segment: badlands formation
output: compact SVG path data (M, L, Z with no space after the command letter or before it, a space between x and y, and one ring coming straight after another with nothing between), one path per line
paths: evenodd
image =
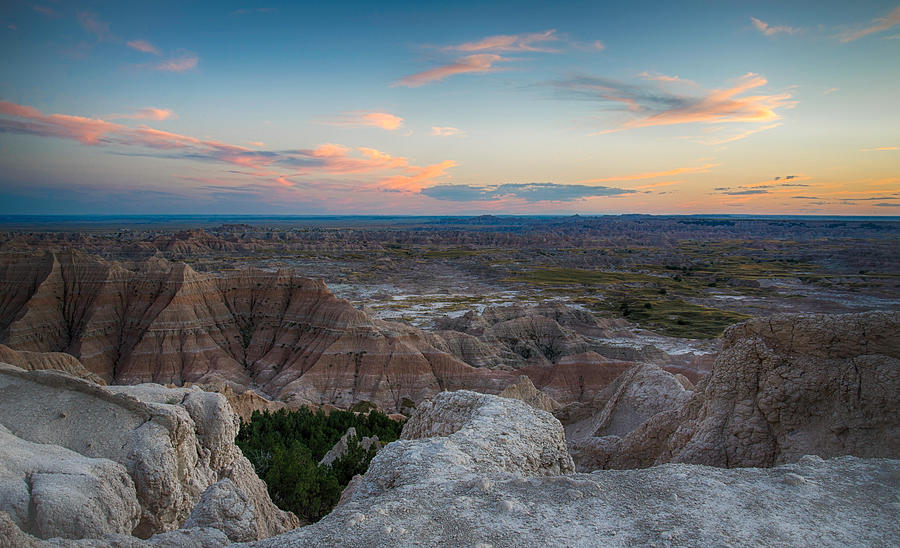
M588 313L557 304L528 308L515 306L491 308L444 321L436 332L427 332L402 323L377 320L331 293L322 282L285 273L250 269L222 276L199 273L186 264L151 258L130 271L116 263L76 252L59 252L7 262L0 267L0 342L20 352L63 352L76 357L87 370L109 384L153 383L183 385L189 383L231 387L238 393L250 386L269 398L293 405L307 404L346 407L363 400L390 411L402 410L404 401L418 402L441 391L466 388L496 394L525 374L540 389L561 403L589 400L634 363L632 359L668 358L663 352L611 346L603 340L628 335L618 320L598 320ZM25 359L9 358L10 363L23 364Z
M441 320L433 332L375 318L333 295L323 283L282 272L247 270L220 276L196 272L190 266L153 257L131 269L74 251L4 262L0 269L0 343L0 410L0 546L214 546L246 542L254 546L371 545L547 546L898 545L900 536L900 324L900 312L780 315L750 320L727 329L713 367L668 355L656 348L609 344L629 336L624 324L558 304L496 307ZM321 521L302 527L295 515L278 509L234 441L240 419L255 410L306 405L347 407L364 400L386 410L414 410L399 439L380 450L365 473L347 486L338 507Z

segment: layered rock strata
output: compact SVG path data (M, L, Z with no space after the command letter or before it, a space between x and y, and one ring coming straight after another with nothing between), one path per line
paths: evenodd
M711 375L696 386L690 399L682 407L657 414L621 438L595 438L589 459L599 468L639 468L667 462L695 463L723 467L767 466L796 461L808 453L821 456L900 457L900 313L872 312L843 315L795 314L754 319L729 328L724 334L723 347Z

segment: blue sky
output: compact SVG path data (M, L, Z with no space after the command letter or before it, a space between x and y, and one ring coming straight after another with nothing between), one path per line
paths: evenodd
M900 205L900 69L900 5L895 2L662 3L633 6L617 3L227 3L46 2L7 2L0 13L0 145L2 213L370 213L393 214L480 213L781 213L895 215Z

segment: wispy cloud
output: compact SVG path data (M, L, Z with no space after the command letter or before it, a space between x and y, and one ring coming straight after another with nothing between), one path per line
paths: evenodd
M766 36L772 36L780 33L793 34L800 32L798 28L785 25L771 25L752 16L751 20L756 29Z
M828 95L836 92L840 89L836 87L832 87L827 89L823 92L823 94Z
M170 109L146 107L127 114L113 114L105 117L109 119L123 119L146 120L154 120L159 121L177 117L177 115Z
M882 147L877 147L869 149L861 149L861 151L869 152L882 151L895 151L900 150L900 147L894 146L880 146Z
M447 126L431 126L431 135L436 136L464 136L466 133L458 128Z
M144 40L131 40L125 43L127 46L137 51L150 54L159 55L160 51L153 44L148 41Z
M165 59L158 63L152 65L152 68L159 71L172 72L185 72L196 68L199 62L199 57L192 53L183 53L183 54L173 57Z
M528 202L561 201L565 202L600 196L614 196L637 193L635 190L598 186L558 184L547 182L545 183L512 183L490 186L456 185L439 185L422 189L420 193L439 200L462 202L477 201L493 201L511 197L522 199Z
M512 35L496 35L487 37L477 41L448 46L442 49L451 51L472 52L557 52L557 50L537 45L548 42L554 42L560 39L555 34L556 30L552 29L541 33L531 33Z
M706 91L700 95L688 95L668 90L664 81L650 86L624 83L613 79L587 76L579 76L550 83L563 98L578 99L598 102L611 109L617 105L634 117L615 128L594 133L600 134L645 127L694 123L712 124L735 123L770 123L781 118L776 110L795 106L789 92L743 96L748 91L768 84L765 78L754 73L748 73L738 79L731 87Z
M412 166L407 167L407 171L412 172L408 175L397 175L385 178L377 182L376 186L381 188L414 192L420 192L429 182L446 174L447 170L458 165L454 161L449 160L434 164L429 165L419 168Z
M168 159L219 163L240 167L239 173L283 185L292 185L291 180L325 174L338 175L368 175L367 188L399 190L416 192L428 183L445 175L456 163L449 160L420 167L412 164L408 158L392 155L376 149L364 147L352 148L337 144L327 143L311 149L264 150L168 132L143 125L132 127L102 119L58 114L45 114L35 108L0 100L0 133L14 133L74 140L84 145L110 148L117 154L154 157Z
M326 122L327 125L354 127L375 127L390 131L396 130L402 127L404 123L404 118L389 113L372 111L354 111L343 113L338 119Z
M780 121L779 123L770 124L762 127L751 129L735 134L717 138L696 140L701 144L714 145L720 145L740 140L748 137L754 134L771 129L773 129L781 125Z
M694 86L698 85L694 81L681 78L678 75L672 76L645 71L637 75L644 79L660 82L685 84Z
M57 11L49 7L40 5L33 5L32 7L34 11L50 17L56 18L60 17L60 13Z
M436 82L453 75L471 73L484 73L499 70L492 65L496 63L510 60L495 54L473 54L458 59L451 63L407 76L394 84L409 87L419 87L431 83Z
M77 13L77 19L82 28L86 31L94 35L98 41L105 42L109 42L117 40L114 34L111 32L109 23L101 20L96 13L86 11L82 11Z
M645 172L635 174L597 178L579 181L579 183L589 183L612 182L629 181L649 179L683 174L706 173L711 169L720 165L711 163L700 166L690 167L681 167L663 171Z
M900 6L897 6L885 17L875 19L871 25L861 29L845 32L838 36L840 41L844 43L850 42L872 34L877 33L890 28L900 23Z

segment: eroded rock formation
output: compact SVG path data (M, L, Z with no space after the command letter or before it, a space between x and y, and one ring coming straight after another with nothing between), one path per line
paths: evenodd
M110 515L110 533L128 532L142 538L181 527L207 487L228 478L253 505L257 516L252 538L263 538L298 526L297 518L274 507L265 487L233 442L239 421L223 396L193 388L168 389L158 385L104 387L54 371L27 371L0 363L0 420L23 451L41 443L47 454L59 454L60 463L73 462L66 470L84 469L72 481L41 499L42 491L24 490L21 496L0 499L0 509L9 512L24 529L44 537L43 523L32 523L34 515L22 523L22 508L42 505L49 507L47 500L56 497L54 504L76 513L82 505ZM53 535L79 536L94 526L82 525L83 520L48 519ZM7 473L19 478L24 474L45 474L45 484L53 485L53 474L64 473L39 461L34 469L12 464ZM17 461L2 459L0 465Z
M506 387L498 396L521 400L535 408L545 411L551 412L560 407L560 404L536 388L529 377L522 375L517 382Z
M767 466L796 461L807 453L827 457L846 455L895 458L900 456L900 320L899 313L870 312L844 315L794 314L754 319L727 329L722 348L711 375L696 386L692 396L681 408L656 414L622 438L595 438L590 459L599 468L638 468L666 462L696 463L722 467Z
M561 424L549 414L512 399L462 391L442 394L422 404L404 428L402 439L385 447L373 460L365 476L358 476L344 494L342 505L317 523L248 545L258 548L321 545L350 546L581 546L690 545L694 546L751 545L893 545L900 534L896 513L900 461L847 457L825 460L811 455L796 462L768 469L727 469L685 464L668 464L640 470L604 470L589 474L568 474L573 466L565 450ZM193 528L158 535L146 542L134 539L126 545L120 535L87 541L95 547L224 544L229 541L220 530ZM22 546L51 546L23 533L0 512L0 531ZM52 546L80 546L72 541L56 540Z
M56 370L103 385L107 384L102 378L85 368L77 358L69 354L61 352L38 352L16 351L0 343L0 362L11 364L26 370Z

